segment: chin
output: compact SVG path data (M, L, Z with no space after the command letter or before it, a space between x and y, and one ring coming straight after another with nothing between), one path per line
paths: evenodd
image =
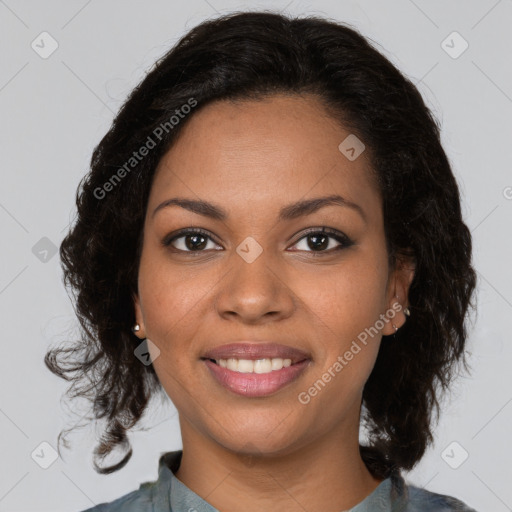
M277 424L273 424L259 430L255 430L253 426L246 429L237 428L235 432L230 431L228 436L224 430L222 437L216 437L217 442L226 449L242 456L277 456L286 454L291 452L299 443L300 435L294 435L289 431L280 430L279 433L276 428Z

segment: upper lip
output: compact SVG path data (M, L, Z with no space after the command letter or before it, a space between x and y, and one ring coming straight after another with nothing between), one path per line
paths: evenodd
M292 364L300 362L306 359L310 359L310 355L306 352L292 347L280 344L258 342L256 343L242 342L219 346L209 350L202 355L202 359L213 359L217 361L220 359L227 359L231 358L255 360L269 358L274 358L291 359Z

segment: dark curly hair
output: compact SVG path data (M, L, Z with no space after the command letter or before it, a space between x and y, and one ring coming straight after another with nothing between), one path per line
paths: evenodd
M77 219L60 245L65 287L72 288L81 329L78 343L49 350L44 359L50 371L72 383L66 393L70 398L85 397L92 405L93 420L104 420L107 424L93 455L95 471L106 475L124 467L133 453L126 433L140 421L151 398L163 391L152 364L143 366L133 351L141 342L130 329L135 322L133 295L136 291L146 206L156 166L193 114L215 100L257 100L276 93L315 95L331 115L366 143L382 196L386 241L391 266L404 257L413 257L416 270L409 290L410 318L396 334L384 338L373 370L363 389L362 419L368 430L368 444L360 447L362 457L373 476L384 479L394 470L413 468L433 441L431 423L434 409L439 417L439 395L448 389L460 361L468 371L464 350L467 334L466 317L476 284L476 274L472 266L472 235L462 219L458 187L440 140L440 126L411 81L403 75L353 27L318 17L292 18L269 12L244 12L222 16L196 26L165 54L131 93L93 153L90 170L80 183L76 193ZM119 447L126 452L118 463L102 468L96 463L96 457L103 459ZM153 145L142 159L133 157L150 139Z

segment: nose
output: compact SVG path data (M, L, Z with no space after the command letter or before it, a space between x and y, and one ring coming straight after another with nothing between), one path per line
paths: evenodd
M229 269L220 283L215 301L217 310L220 316L228 319L236 318L245 323L252 324L263 323L285 319L293 314L297 301L290 285L286 280L286 272L282 269L279 261L268 251L263 250L256 259L252 260L244 258L234 251L228 263Z

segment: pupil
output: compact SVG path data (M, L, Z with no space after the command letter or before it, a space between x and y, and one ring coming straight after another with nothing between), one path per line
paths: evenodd
M311 244L309 244L310 248L323 249L321 248L325 249L328 245L328 237L324 235L310 235L309 239L322 239L322 242L319 244L315 243Z
M190 235L186 237L187 244L186 242L186 244L188 249L193 250L201 249L205 247L206 243L205 242L205 237L202 235L199 234L195 235ZM198 238L199 239L203 239L203 243L199 244L199 247L196 243ZM194 241L192 243L188 243L190 239Z

